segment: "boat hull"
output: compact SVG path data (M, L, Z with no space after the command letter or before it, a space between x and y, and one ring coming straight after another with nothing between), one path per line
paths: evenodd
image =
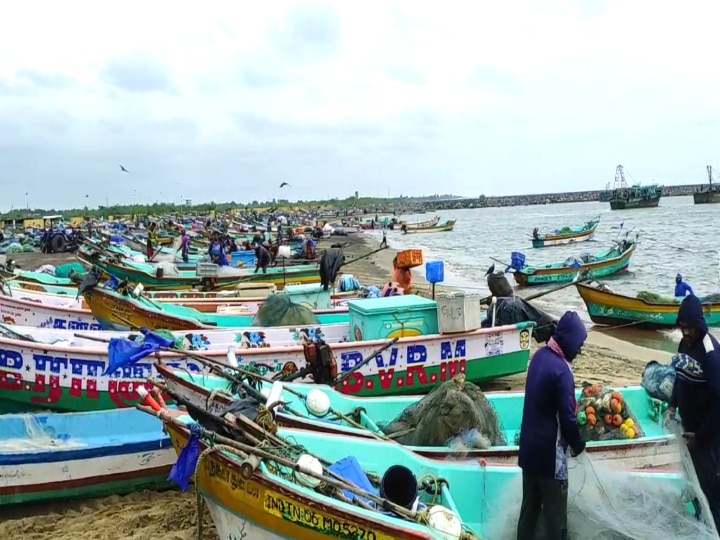
M622 326L631 324L636 327L651 329L665 329L676 328L680 303L653 303L637 298L601 290L597 288L583 284L576 284L576 288L586 306L590 318L594 323L612 326ZM703 303L703 310L708 326L720 326L720 304Z
M556 246L582 242L587 241L593 238L595 230L573 236L555 237L532 239L532 244L533 248L539 248Z
M632 441L592 441L588 443L586 449L597 461L603 461L620 468L674 468L680 465L680 457L671 435L663 436L649 437ZM195 384L175 375L172 371L160 366L159 370L163 376L168 389L172 394L202 410L206 409L213 414L222 414L233 399L223 393L204 388L201 380ZM516 446L494 447L486 449L468 449L464 448L460 451L447 447L430 447L410 446L406 448L419 455L436 460L457 459L460 454L463 459L485 459L489 462L498 464L517 465L519 450ZM278 425L286 428L312 431L370 439L375 438L369 430L348 429L332 422L315 421L310 418L279 412L275 418Z
M408 228L403 231L403 234L413 234L430 233L445 232L449 232L453 230L455 225L455 220L450 220L443 224L430 227L424 227Z
M59 297L56 303L59 305L50 305L44 304L29 290L27 294L16 295L12 297L6 296L0 296L0 321L4 324L8 324L48 328L79 330L102 330L102 326L89 310L78 307L69 307L76 304L81 306L83 302L75 302L70 298ZM61 300L67 302L67 307L61 307Z
M637 200L630 200L626 201L620 200L610 200L610 206L611 210L624 210L646 208L653 208L659 206L660 198L659 196L653 198Z
M117 440L106 445L64 449L55 448L44 451L36 449L27 452L17 451L0 453L0 505L19 504L33 502L125 494L144 489L169 489L168 475L177 458L169 437L158 428L157 436L138 441L118 444ZM141 414L137 411L127 410L130 415Z
M213 288L219 290L235 288L239 283L267 283L274 284L280 291L286 284L308 284L320 282L319 272L316 265L304 265L299 267L290 266L286 268L268 268L268 273L264 273L221 276L215 279L215 284ZM147 272L124 265L116 264L109 261L91 261L106 272L118 278L136 283L142 283L146 288L172 290L196 288L203 279L195 276L190 277L168 276L158 277Z
M0 338L0 400L19 402L33 408L67 411L87 411L133 406L139 401L138 387L148 386L147 378L159 376L154 362L159 359L167 364L200 373L203 365L179 352L161 352L120 368L107 375L108 355L106 348L77 347L44 344ZM514 325L484 329L459 334L401 338L389 349L355 371L338 386L337 391L356 396L375 396L424 393L463 371L468 381L477 383L508 375L525 372L529 361L532 324L519 323ZM298 335L298 344L293 346L261 347L238 350L239 365L251 365L257 370L275 373L294 373L303 368L306 362L301 342L315 339ZM376 341L335 343L332 347L340 374L352 371L355 365L388 343L385 339ZM206 355L221 363L226 363L227 350L204 350ZM312 382L306 376L298 382Z
M371 519L358 512L351 512L336 504L325 504L319 497L306 495L303 491L292 485L281 485L268 476L257 472L249 479L242 478L239 461L219 452L209 452L197 468L196 487L207 503L221 540L238 540L245 538L268 540L298 538L305 540L326 540L330 538L348 538L368 540L419 539L434 539L428 532L411 526L406 528L400 520ZM177 454L188 444L189 432L172 424L166 424ZM205 442L201 441L201 452L209 448Z
M701 191L693 193L694 204L711 204L720 203L720 191Z

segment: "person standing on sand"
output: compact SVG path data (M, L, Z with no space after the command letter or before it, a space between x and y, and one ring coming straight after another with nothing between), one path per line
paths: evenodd
M382 234L382 241L380 245L380 247L387 247L387 226L383 225Z
M720 344L716 338L709 334L701 302L695 295L684 297L679 309L677 323L683 336L678 349L678 360L675 364L676 376L668 411L670 418L674 418L677 410L679 411L685 439L701 488L707 499L717 529L720 530Z
M522 469L523 496L517 528L517 540L534 540L538 521L542 510L545 520L547 540L567 540L568 471L567 458L568 446L576 457L585 450L585 444L577 422L575 384L571 364L578 354L587 337L587 330L576 312L568 311L560 318L553 336L546 345L535 353L528 367L525 396L520 434L518 466Z
M152 222L149 227L147 234L146 245L146 256L148 260L152 259L155 253L155 249L157 245L158 240L157 235L157 223Z

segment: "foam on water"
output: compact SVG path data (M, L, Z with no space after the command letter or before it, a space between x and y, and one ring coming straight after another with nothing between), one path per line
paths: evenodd
M25 426L27 436L24 438L0 439L0 452L9 453L18 453L30 451L44 451L56 449L67 449L78 448L86 446L84 442L62 437L55 437L51 436L43 425L39 423L36 417L30 414L22 415Z

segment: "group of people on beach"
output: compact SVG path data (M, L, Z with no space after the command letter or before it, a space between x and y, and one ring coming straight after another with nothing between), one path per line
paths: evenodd
M535 353L528 368L519 446L519 465L522 470L523 496L517 530L517 540L534 540L540 514L545 518L546 540L566 540L568 536L568 455L579 456L586 448L576 416L576 394L572 365L587 337L587 329L576 312L568 311L560 318L553 336L546 345ZM700 299L684 286L675 294L683 297L678 313L677 325L682 333L682 338L672 364L675 370L675 378L667 415L671 422L679 412L683 435L702 491L707 499L715 526L720 531L720 342L709 333ZM683 283L679 274L677 284Z

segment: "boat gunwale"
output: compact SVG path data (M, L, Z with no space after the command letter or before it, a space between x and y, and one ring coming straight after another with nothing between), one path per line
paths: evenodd
M466 339L472 337L504 332L520 331L534 326L533 322L521 322L509 325L481 328L467 332L448 334L436 334L424 336L411 336L397 339L396 345L424 342L446 339ZM25 349L60 352L68 354L82 353L80 354L106 356L108 347L71 346L34 342L16 339L0 335L0 343ZM270 352L300 352L304 350L302 345L286 345L288 346L245 348L237 350L243 356L266 355ZM333 352L344 349L352 350L363 347L376 347L387 344L390 340L386 339L339 342L331 345ZM183 351L160 351L153 356L156 357L189 358ZM209 349L202 352L206 355L227 356L227 349ZM304 325L293 325L282 327L272 327L281 329L286 328L296 328ZM211 329L223 329L218 326ZM198 330L207 329L203 327Z

